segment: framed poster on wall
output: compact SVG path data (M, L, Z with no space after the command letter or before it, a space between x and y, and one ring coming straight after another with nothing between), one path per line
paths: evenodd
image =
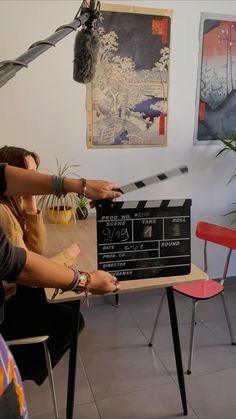
M94 80L87 86L87 145L90 148L103 148L135 146L167 146L167 138L168 96L170 49L171 11L119 5L103 4L101 8L103 21L100 30L100 47Z
M200 39L199 60L196 103L196 111L194 135L194 143L199 145L208 143L212 144L216 143L218 137L225 139L229 138L232 131L236 129L236 16L229 16L204 13L201 15L200 28Z

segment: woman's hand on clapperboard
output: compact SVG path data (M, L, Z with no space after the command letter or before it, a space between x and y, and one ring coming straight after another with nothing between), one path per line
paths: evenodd
M90 280L88 286L88 291L96 295L102 295L104 294L118 291L120 288L120 286L118 282L116 277L109 273L102 270L97 270L90 273Z
M117 183L100 180L93 180L87 179L86 182L86 194L85 192L86 197L92 200L92 203L94 200L105 199L113 199L117 198L121 196L121 192L117 190L120 188L119 187Z

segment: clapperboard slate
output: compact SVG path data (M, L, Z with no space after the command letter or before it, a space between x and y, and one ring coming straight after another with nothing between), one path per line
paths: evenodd
M127 201L116 201L104 200L98 201L96 208L97 212L97 246L98 268L110 272L120 280L183 275L190 273L191 257L191 199L174 199L169 200ZM135 183L135 189L139 187L147 186L147 180L149 185L155 181L152 177ZM156 176L161 176L160 181L175 176L178 169L164 174L169 176L163 178L163 174ZM130 184L120 189L124 193L131 191L134 186Z

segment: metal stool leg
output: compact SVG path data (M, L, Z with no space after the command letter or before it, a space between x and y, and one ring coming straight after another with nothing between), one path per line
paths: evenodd
M187 374L191 374L191 369L193 353L194 338L195 326L195 322L196 308L198 301L199 300L193 299L192 317L191 324L190 342L189 349L189 354L188 367Z
M221 298L225 314L228 327L231 339L232 346L233 345L235 345L235 341L233 333L231 324L229 315L225 300L223 291L220 295L221 295Z
M159 318L159 317L164 300L166 294L166 290L164 290L162 295L160 303L158 309L154 325L151 337L149 344L150 347L152 347L153 340L155 335L156 330Z
M49 382L51 391L52 398L54 407L55 417L57 419L59 418L57 404L55 389L53 377L53 373L52 369L51 360L50 354L46 342L43 342L47 367L48 373Z

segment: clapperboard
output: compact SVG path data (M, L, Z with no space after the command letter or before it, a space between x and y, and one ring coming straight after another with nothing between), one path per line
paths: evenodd
M97 214L97 247L98 269L109 271L120 280L184 275L190 273L191 257L191 199L174 199L169 200L127 201L118 201L104 200L98 201L96 206ZM120 188L121 193L127 193L157 182L161 182L177 175L187 173L188 170L186 166L153 176Z

